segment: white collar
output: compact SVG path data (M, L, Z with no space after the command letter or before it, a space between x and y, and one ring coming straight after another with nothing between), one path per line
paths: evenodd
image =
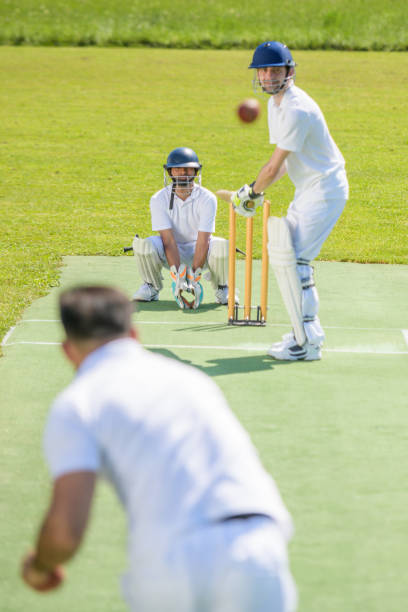
M100 346L90 353L82 362L75 375L80 376L91 369L93 369L99 362L109 358L109 357L120 354L132 353L136 351L142 350L140 343L132 338L125 337L127 338L118 338Z

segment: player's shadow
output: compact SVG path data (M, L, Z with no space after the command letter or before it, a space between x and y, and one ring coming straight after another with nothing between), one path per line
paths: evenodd
M174 311L178 312L181 310L176 304L175 300L159 300L161 301L149 302L133 302L134 306L134 312L136 313L146 311L157 312ZM200 305L199 312L208 312L218 308L222 308L222 306L218 304L214 303L206 303ZM197 311L190 309L182 310L183 314L190 316L196 316Z
M175 331L190 332L211 332L223 330L223 331L232 327L226 322L224 323L219 323L192 325L191 327L185 326Z
M271 358L265 355L254 355L229 358L217 358L205 361L209 365L195 364L192 360L183 359L168 349L149 349L168 357L176 359L181 362L196 367L211 377L240 373L244 373L260 371L273 370L276 366L283 365L288 365L296 362L283 361L281 362L271 360Z

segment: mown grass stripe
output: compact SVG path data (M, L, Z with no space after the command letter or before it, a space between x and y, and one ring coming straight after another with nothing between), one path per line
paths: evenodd
M252 49L261 41L271 39L271 24L273 24L273 38L284 42L294 49L381 50L404 50L408 48L408 35L406 27L406 3L401 0L385 3L380 0L357 3L353 0L332 0L324 5L318 0L293 0L289 3L274 3L269 0L257 0L256 9L249 3L226 0L209 4L207 0L195 0L193 12L189 0L155 0L147 3L140 0L124 0L114 3L110 0L41 0L20 0L16 2L2 2L0 8L0 43L19 45L138 47L209 49Z

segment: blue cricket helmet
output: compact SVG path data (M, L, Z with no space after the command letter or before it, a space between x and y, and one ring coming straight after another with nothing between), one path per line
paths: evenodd
M261 44L256 48L249 68L252 69L257 69L272 66L278 66L295 67L296 64L292 57L291 53L288 47L282 43L274 41L268 41Z
M163 166L165 170L169 170L171 168L182 167L189 167L196 168L197 170L201 169L202 165L200 163L197 155L191 148L185 147L178 147L170 152L167 159L167 163Z

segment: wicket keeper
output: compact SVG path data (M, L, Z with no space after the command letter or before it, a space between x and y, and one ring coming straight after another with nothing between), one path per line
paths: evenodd
M172 280L172 290L179 308L198 308L202 300L203 292L201 283L202 269L208 268L208 278L212 283L215 293L215 303L228 304L228 241L222 238L214 237L217 202L215 195L201 185L201 164L196 153L191 148L179 147L171 151L164 166L164 187L151 197L150 206L153 231L159 232L159 236L151 236L145 239L135 238L133 244L134 257L143 283L135 294L133 300L141 302L156 301L163 286L161 273L163 266L169 268ZM188 292L192 295L193 299L188 300Z
M349 191L344 159L329 131L321 110L314 100L294 84L296 64L287 46L277 41L266 41L256 48L249 68L255 70L254 87L268 95L268 118L270 142L276 146L272 155L251 185L245 185L234 194L232 199L236 212L245 216L252 216L257 206L262 205L265 190L287 173L295 188L294 198L284 218L270 217L268 221L268 247L270 264L275 273L282 297L294 329L269 348L268 354L278 360L321 360L321 349L324 339L324 333L318 315L319 299L314 280L312 262L318 254L345 207Z

